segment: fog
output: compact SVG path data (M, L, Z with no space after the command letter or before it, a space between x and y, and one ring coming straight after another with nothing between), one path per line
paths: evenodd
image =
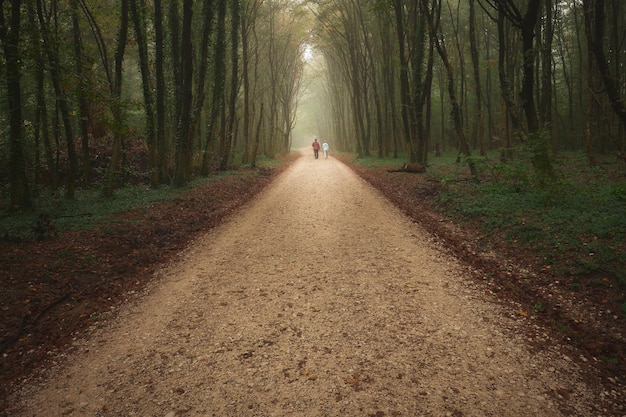
M296 116L295 126L292 132L292 149L299 149L305 147L310 147L315 137L323 143L326 130L324 127L326 118L323 103L324 90L323 84L325 81L323 74L325 68L323 56L313 48L315 47L308 45L306 49L304 56L306 62L304 76L304 80L300 94Z

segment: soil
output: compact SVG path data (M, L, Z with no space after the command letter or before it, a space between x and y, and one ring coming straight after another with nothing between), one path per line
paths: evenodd
M597 304L598 292L570 294L534 268L528 256L481 250L476 230L462 229L427 208L437 188L420 175L360 169L359 174L386 193L388 199L335 158L314 160L308 152L282 170L256 171L220 179L184 198L125 215L98 230L65 234L38 242L26 242L2 247L1 310L2 334L1 415L14 416L248 416L581 415L626 415L622 344L615 342L615 332L624 332L623 318L608 311L609 300ZM532 311L538 296L554 299L547 311ZM619 362L602 361L605 353Z

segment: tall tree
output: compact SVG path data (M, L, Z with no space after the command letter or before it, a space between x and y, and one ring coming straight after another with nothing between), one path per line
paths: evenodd
M202 23L201 36L199 48L200 49L197 67L197 79L195 89L197 93L194 97L193 111L190 129L191 133L196 131L200 121L205 101L207 95L205 86L209 64L208 58L210 41L213 30L214 4L214 0L204 0L202 4Z
M148 165L150 172L150 182L152 187L157 187L159 184L159 169L155 127L155 104L152 85L153 85L150 68L150 59L148 51L148 44L146 32L145 11L141 1L139 0L130 0L130 8L136 39L139 55L139 65L142 78L142 89L144 98L145 120L145 131L148 150Z
M55 92L56 100L62 118L65 135L69 164L68 175L65 191L66 198L70 199L74 198L78 169L78 163L75 149L74 140L73 125L67 91L63 88L62 75L63 71L60 60L57 42L52 36L53 32L48 18L57 18L56 12L50 14L44 9L43 0L37 0L37 13L41 32L45 48L45 52L49 65L50 78Z
M85 183L91 183L91 160L89 148L88 126L89 122L89 110L87 97L88 89L86 79L83 46L79 15L79 0L71 0L71 6L74 46L76 75L77 81L77 89L76 93L78 105L78 114L79 116L78 125L82 148L82 169Z
M4 4L5 0L0 0L0 40L2 44L6 66L6 89L9 108L9 132L10 136L9 175L11 203L11 210L30 210L32 206L28 179L26 175L22 141L23 137L22 128L22 109L20 79L21 75L20 52L21 0L10 0L10 17L7 21L4 15L5 8Z
M111 197L118 185L118 177L121 166L123 145L123 137L124 111L122 103L123 64L128 36L129 19L128 21L129 9L129 0L121 0L120 9L120 20L117 38L117 45L114 60L114 70L113 74L110 78L111 92L112 113L114 121L113 134L113 147L111 151L111 158L109 164L106 184L104 190L105 196Z
M222 135L222 139L220 145L220 170L226 170L230 159L231 149L235 135L237 98L239 89L239 44L240 4L239 0L231 0L231 79L229 104L228 125L225 134Z
M430 35L434 42L440 57L446 69L446 75L449 97L452 108L452 115L461 153L466 156L469 168L473 179L477 180L477 170L473 161L470 157L470 149L464 131L461 114L461 107L458 98L456 94L454 69L450 63L446 47L445 40L438 35L441 10L441 0L433 0L430 6L427 0L421 0L422 11L427 17L429 31Z
M469 0L469 30L470 46L474 81L476 101L476 119L475 140L478 144L480 149L480 154L484 157L486 154L486 148L484 139L483 102L481 83L480 67L478 47L478 42L476 38L476 23L475 0Z
M543 176L553 177L554 173L549 153L549 147L545 135L540 132L540 127L536 109L534 93L535 63L535 37L540 8L542 0L528 0L525 13L518 8L515 0L484 0L497 10L500 19L504 18L511 22L521 32L522 46L522 67L523 79L520 94L528 131L529 146L535 171ZM507 90L510 86L503 86ZM502 36L499 41L503 41Z
M163 6L161 0L154 0L154 21L155 43L155 135L155 139L157 151L157 160L160 183L166 183L167 163L167 148L165 136L166 124L165 98L166 94L165 67L164 63L165 57L165 47L163 13Z
M211 103L208 119L202 156L202 162L201 173L206 176L209 173L210 155L209 149L215 138L216 126L219 117L225 104L224 94L225 90L226 76L226 24L227 4L227 0L217 0L217 6L216 38L214 46L214 53L213 57L214 69Z
M606 93L609 99L614 112L619 119L624 129L626 129L626 110L620 90L616 82L616 77L611 70L604 50L606 17L604 0L584 0L585 24L589 47L594 56L597 67L605 87ZM617 143L622 158L626 163L626 151L622 143Z
M174 182L174 186L182 186L188 183L191 178L193 154L193 132L190 131L191 121L191 115L193 99L193 58L192 35L192 26L193 0L184 0L183 5L183 17L181 43L180 51L181 53L181 70L180 79L181 85L177 89L180 93L180 110L176 133L176 146Z
M398 47L400 64L400 85L402 124L406 142L409 153L409 159L410 163L417 162L419 146L417 142L416 122L414 119L414 114L411 110L413 107L411 100L409 78L409 64L406 50L407 50L405 26L404 21L404 5L402 0L393 0L395 16L396 30L398 41Z
M55 191L58 187L58 180L59 174L57 166L58 159L55 159L50 133L48 107L46 97L46 93L45 70L46 66L42 40L37 22L35 6L32 2L27 2L27 9L28 18L32 33L32 49L34 53L35 66L34 73L36 85L36 101L35 120L34 125L36 138L40 137L43 142L44 150L44 157L46 161L46 166L48 174L48 185ZM37 184L37 178L38 174L36 171L35 178ZM35 170L39 168L36 162ZM39 145L36 140L35 146Z

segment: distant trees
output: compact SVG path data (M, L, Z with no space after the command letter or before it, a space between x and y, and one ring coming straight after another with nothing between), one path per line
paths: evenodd
M626 129L626 107L624 103L626 75L623 69L623 62L625 51L624 43L625 39L624 30L624 25L626 18L625 6L620 2L614 0L610 1L607 8L604 0L583 0L585 20L585 28L587 35L589 47L589 53L593 55L596 66L598 70L614 113L619 119L621 125L618 129L618 135L610 135L611 139L619 150L621 158L626 162L626 150L623 136ZM607 36L605 31L608 23L611 33L608 37L610 46L605 47ZM609 51L610 56L608 58L604 48ZM608 15L613 16L609 23ZM610 65L612 60L613 64L613 71Z
M4 94L0 95L0 118L9 128L0 128L0 147L5 157L0 169L11 190L10 208L27 209L32 206L32 193L42 187L63 187L67 198L73 198L77 186L102 187L104 194L112 196L117 188L129 181L147 181L153 188L165 183L184 185L193 177L196 165L205 176L215 169L227 169L235 154L242 154L248 163L260 152L269 156L289 151L303 72L302 47L308 36L304 22L307 17L305 5L285 0L211 0L171 2L138 0L35 0L28 2L0 0L0 68ZM239 127L243 114L245 127Z
M29 184L25 169L25 160L23 147L22 118L20 47L21 13L21 0L11 0L9 7L5 7L5 0L0 0L0 40L2 44L6 68L5 81L5 87L8 108L9 128L8 134L9 162L9 178L11 190L10 197L10 208L29 209L32 203L29 191ZM4 15L8 10L9 16Z
M316 15L318 43L326 61L329 109L328 119L336 122L323 134L364 156L373 150L385 155L394 149L397 132L392 129L400 126L407 160L427 164L427 153L452 148L464 156L472 170L471 151L475 149L483 156L488 149L499 149L504 160L510 157L514 148L525 148L538 176L548 178L553 175L553 154L563 149L584 149L589 156L594 152L616 151L624 155L625 134L623 96L624 77L626 5L618 0L555 1L551 0L455 0L377 0L318 0L311 6ZM378 118L379 96L384 98L382 117ZM339 115L351 114L351 118L338 120ZM397 40L390 46L389 33ZM611 106L614 114L606 113Z
M356 152L360 155L403 155L411 162L427 166L429 154L454 148L472 170L472 151L484 156L489 149L498 149L505 161L523 147L540 176L551 177L554 152L582 148L592 164L596 153L617 152L626 162L625 51L626 3L619 0L416 0L185 0L168 2L139 0L0 0L0 68L3 92L0 99L0 150L5 157L0 164L0 178L6 178L11 209L31 208L32 198L41 188L62 189L72 199L77 187L100 187L109 196L129 181L143 181L155 187L165 183L183 186L197 173L204 175L227 168L237 156L253 166L260 154L270 157L290 151L300 96L308 81L304 50L312 47L322 59L312 63L323 82L316 134L332 142L334 149Z

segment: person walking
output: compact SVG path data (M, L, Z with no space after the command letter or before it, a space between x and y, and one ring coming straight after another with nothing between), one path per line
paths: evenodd
M322 147L324 154L325 159L327 159L328 156L329 146L327 142L324 142L322 145Z
M318 159L319 156L320 144L316 138L313 143L312 146L314 151L314 155L315 159Z

